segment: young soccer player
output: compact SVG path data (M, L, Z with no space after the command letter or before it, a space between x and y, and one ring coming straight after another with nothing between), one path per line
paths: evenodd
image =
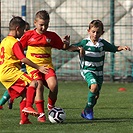
M94 21L90 22L88 31L89 35L89 37L84 39L80 42L75 44L72 44L68 50L71 51L79 51L80 53L80 60L81 74L88 84L89 89L88 96L88 100L86 105L81 115L84 119L91 120L93 119L93 109L97 102L97 100L99 96L103 81L103 70L105 53L106 51L110 52L114 52L125 50L129 50L131 49L127 46L115 46L111 44L105 40L100 38L103 34L104 32L104 28L103 23L99 20L92 20Z
M8 91L9 94L12 100L13 100L21 95L22 99L20 103L20 115L21 117L20 124L29 124L31 123L28 118L28 114L37 115L38 117L38 113L34 110L32 106L34 101L36 90L38 84L37 80L33 80L30 76L20 70L21 66L21 62L22 62L35 68L39 70L40 72L47 73L47 69L43 66L39 66L28 59L25 56L23 52L22 46L18 40L16 39L19 38L23 35L25 26L25 21L20 17L14 17L10 20L9 25L9 33L7 37L3 39L0 45L0 81Z
M8 101L8 108L11 109L12 109L13 105L13 101L14 100L10 99L10 94L9 96L8 90L6 90L3 95L1 99L0 100L0 109L3 109L3 105ZM25 27L24 32L28 31L29 29L30 31L30 24L27 22L25 22ZM22 66L21 70L25 72L26 72L25 68L26 70L25 66L25 65L26 64L22 63ZM13 17L15 17L14 15Z
M54 32L50 31L47 30L49 25L50 17L47 11L43 10L36 12L34 23L35 27L35 29L33 30L27 31L22 37L20 40L23 46L23 48L28 47L27 50L26 57L31 60L35 63L39 65L45 65L49 68L47 74L43 74L43 83L48 89L49 87L48 104L47 106L49 111L51 109L55 106L56 99L57 101L58 87L58 83L55 71L52 63L51 50L53 48L66 50L69 46L70 37L69 36L65 36L62 42L61 38ZM43 122L47 121L44 113L44 107L43 88L41 84L40 87L40 91L37 91L35 102L38 112L41 115L38 117L38 121ZM34 68L27 66L27 71L33 78L38 75L33 74L37 71Z

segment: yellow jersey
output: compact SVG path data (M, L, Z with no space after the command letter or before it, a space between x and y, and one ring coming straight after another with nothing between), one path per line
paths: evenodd
M40 66L43 65L47 65L48 68L50 68L54 69L52 62L51 51L52 48L61 49L62 49L64 44L61 39L55 32L47 31L46 32L42 34L38 34L36 31L36 29L32 30L27 31L21 38L20 41L24 49L25 48L27 47L26 57L32 61L33 62ZM35 69L29 66L26 66L27 72L30 73L31 71L35 70Z
M23 58L25 58L25 56L22 51L22 47L20 43L17 39L12 36L6 36L8 37L4 38L0 45L0 82L4 85L6 89L8 89L18 80L21 75L24 75L22 74L25 73L20 70L21 66L21 61L19 61ZM16 56L17 54L17 58Z

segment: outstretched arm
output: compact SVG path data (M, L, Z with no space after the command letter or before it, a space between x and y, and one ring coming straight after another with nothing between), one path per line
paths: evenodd
M77 52L75 51L79 52L79 56L82 57L84 57L85 53L85 51L83 47L80 47L71 45L71 46L68 47L70 48L66 49L71 52Z
M117 46L117 51L119 51L126 50L131 51L130 47L126 46Z

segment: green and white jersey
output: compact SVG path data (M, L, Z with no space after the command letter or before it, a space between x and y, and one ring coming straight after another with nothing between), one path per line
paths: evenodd
M117 47L111 44L103 39L99 39L97 43L94 45L92 41L91 42L90 38L86 38L84 39L80 42L75 44L71 44L74 46L79 46L84 48L85 50L85 54L84 58L80 59L81 74L84 78L84 76L87 72L91 72L95 74L97 75L95 76L103 76L103 70L105 54L106 50L108 52L113 52L115 53L117 49Z

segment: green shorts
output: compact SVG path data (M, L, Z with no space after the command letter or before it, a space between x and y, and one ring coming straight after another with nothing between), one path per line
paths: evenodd
M100 92L103 81L103 76L96 76L94 73L90 72L86 72L88 73L84 74L84 77L87 83L88 83L88 85L89 89L92 84L97 84Z

